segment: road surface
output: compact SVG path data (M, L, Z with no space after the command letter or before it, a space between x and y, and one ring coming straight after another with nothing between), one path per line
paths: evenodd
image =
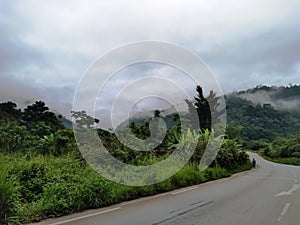
M256 158L258 164L258 168L223 179L162 194L154 196L123 203L109 207L96 210L91 210L81 213L74 214L69 216L44 221L38 224L65 225L278 225L300 225L300 195L299 186L300 176L300 167L276 164L267 161L255 154L249 153L252 158Z

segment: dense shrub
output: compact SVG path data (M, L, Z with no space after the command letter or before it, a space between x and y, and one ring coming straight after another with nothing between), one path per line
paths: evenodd
M27 223L31 221L37 221L43 218L54 217L68 214L91 208L97 208L119 202L159 193L165 191L169 191L178 188L201 183L229 175L226 169L218 168L210 168L199 173L198 164L190 163L172 177L160 183L148 186L140 187L132 187L116 184L106 180L99 175L81 160L69 156L55 157L50 155L42 156L37 156L26 159L19 155L12 155L8 157L0 155L2 162L1 171L8 171L8 176L16 188L12 189L11 183L1 182L0 188L9 187L7 192L0 193L7 193L6 197L11 196L11 192L15 191L14 197L10 200L2 201L9 203L5 206L7 210L0 210L7 214L8 221L19 223Z
M216 158L216 164L223 168L225 168L229 170L233 170L239 166L240 165L246 164L249 160L249 158L247 154L242 150L241 145L236 142L235 140L231 140L227 139L228 140L225 140Z
M25 126L18 126L16 122L10 122L6 123L2 123L4 124L0 127L0 151L4 152L5 153L12 153L19 152L30 146L30 141L31 139L30 134Z

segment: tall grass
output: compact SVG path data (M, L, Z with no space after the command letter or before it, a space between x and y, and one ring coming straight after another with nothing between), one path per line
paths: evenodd
M199 172L197 165L192 163L187 164L185 167L172 177L160 183L148 186L138 187L132 187L116 184L105 179L100 176L82 160L76 159L72 156L67 156L55 157L50 155L46 156L30 156L26 157L19 155L11 155L9 156L0 154L0 161L4 162L0 166L2 173L0 177L0 202L1 222L4 223L4 220L15 223L24 224L30 222L38 221L44 218L55 217L81 211L86 209L97 208L129 200L151 195L205 182L223 177L231 175L226 169L220 168L209 168L205 171Z
M2 172L4 171L0 171L0 224L4 224L5 223L7 218L12 212L13 201L13 197L15 190L15 189L12 182L8 181L6 175Z
M300 166L300 158L296 158L293 157L289 158L281 158L273 159L271 160L277 163L292 165L295 165Z

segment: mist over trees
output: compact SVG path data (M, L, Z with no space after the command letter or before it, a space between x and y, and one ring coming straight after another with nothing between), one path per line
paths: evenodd
M278 110L299 111L300 107L300 85L294 85L290 84L289 86L279 86L281 87L274 86L258 85L254 88L242 91L231 93L230 96L234 96L242 98L250 101L256 104L261 104L259 105L267 104L271 104L271 106Z

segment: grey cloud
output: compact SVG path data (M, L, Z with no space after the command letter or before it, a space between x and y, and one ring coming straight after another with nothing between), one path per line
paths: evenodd
M1 96L4 100L11 96L16 99L30 99L40 97L56 104L58 109L67 112L62 104L66 104L70 108L75 89L85 71L95 59L116 47L129 42L152 39L173 42L177 43L195 51L204 59L214 72L222 88L226 92L252 87L258 84L274 84L281 85L291 83L300 83L299 78L300 67L299 62L300 49L299 12L300 1L271 0L253 1L244 2L232 0L226 1L188 1L184 2L158 1L137 1L130 5L125 1L65 1L42 1L38 2L29 0L25 2L12 0L0 2L0 66ZM156 70L145 65L140 66L114 77L104 91L101 103L97 107L107 114L113 96L125 85L134 79L139 78L141 73L152 75L157 74L180 83L193 95L193 85L178 72L157 66ZM132 96L124 96L124 103L129 102ZM205 91L209 92L211 84L205 83ZM152 85L153 90L160 92L161 87ZM110 66L99 68L103 71L108 70ZM84 97L88 97L90 93L87 89ZM172 90L171 94L176 95L176 91Z
M204 55L204 57L213 70L215 71L222 85L228 91L232 91L238 89L249 88L259 84L282 85L286 85L290 83L299 83L299 77L300 51L300 31L296 29L300 24L298 21L293 21L292 24L286 27L278 26L268 30L269 31L256 34L252 34L246 37L230 42L220 48L215 49L214 51Z
M40 100L45 101L51 110L55 112L63 115L70 119L70 113L72 106L72 98L74 91L73 87L54 88L40 87L35 86L26 84L15 79L8 78L0 76L0 82L1 86L0 93L0 102L11 101L17 103L18 107L23 109L34 102Z

